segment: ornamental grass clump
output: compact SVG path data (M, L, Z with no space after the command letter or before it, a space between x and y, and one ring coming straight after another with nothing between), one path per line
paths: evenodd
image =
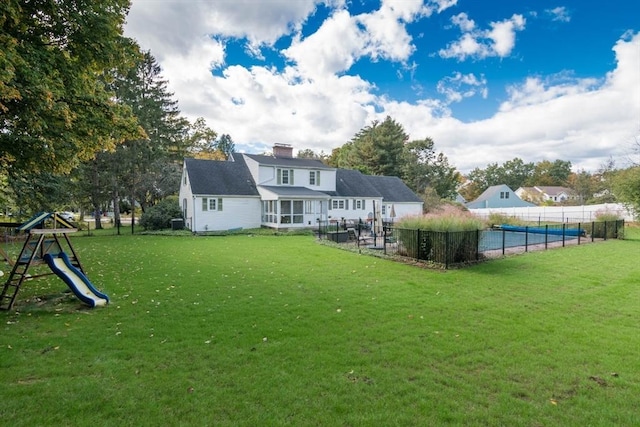
M449 210L438 214L429 214L421 216L406 217L397 222L397 232L400 244L398 252L415 259L431 261L446 265L457 263L461 263L478 260L479 256L478 251L479 230L485 228L485 222L469 213L458 210Z
M446 212L416 216L405 217L399 220L396 226L400 228L445 232L443 231L471 231L485 229L485 223L480 219L467 212L456 210L448 210Z

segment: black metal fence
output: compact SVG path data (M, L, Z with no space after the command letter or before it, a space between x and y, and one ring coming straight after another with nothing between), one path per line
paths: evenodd
M614 238L624 238L624 220L614 221L517 227L503 226L487 230L459 231L434 231L400 228L385 224L376 229L361 223L349 225L340 223L318 225L318 236L340 243L355 244L360 250L380 251L388 255L393 255L436 264L447 269L451 266L477 262L483 259L513 253L545 249L573 244L579 244Z

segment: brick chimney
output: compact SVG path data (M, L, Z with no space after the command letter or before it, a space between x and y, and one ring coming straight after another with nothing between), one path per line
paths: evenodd
M293 148L291 145L287 144L275 143L273 147L273 153L274 157L281 158L293 158Z

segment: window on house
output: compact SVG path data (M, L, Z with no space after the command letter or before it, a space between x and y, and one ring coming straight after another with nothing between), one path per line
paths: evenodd
M277 169L277 184L280 185L294 185L294 173L293 169Z
M509 192L505 192L505 199L509 199L510 192L509 194Z
M186 187L187 183L187 177L186 172L183 178L183 183Z
M313 201L308 200L306 201L305 202L305 213L308 214L313 214L314 212L314 208L313 210L314 205Z
M320 184L320 171L310 171L309 176L309 184L312 186L319 186Z
M337 199L336 200L332 200L331 207L333 209L345 209L345 200L341 200Z
M381 205L381 215L384 215L382 216L386 215L386 205L382 204L384 205Z
M222 198L203 198L202 201L202 210L205 211L222 211Z

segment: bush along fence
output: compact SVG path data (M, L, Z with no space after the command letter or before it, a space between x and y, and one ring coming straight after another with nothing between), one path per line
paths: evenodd
M342 243L354 244L360 249L383 252L384 254L404 257L435 264L446 269L452 266L457 266L477 262L487 258L504 255L508 252L524 252L574 244L579 244L601 240L624 238L624 220L536 226L500 226L485 230L459 231L434 231L393 227L390 223L376 229L360 223L350 227L343 224L328 224L318 228L319 237Z

